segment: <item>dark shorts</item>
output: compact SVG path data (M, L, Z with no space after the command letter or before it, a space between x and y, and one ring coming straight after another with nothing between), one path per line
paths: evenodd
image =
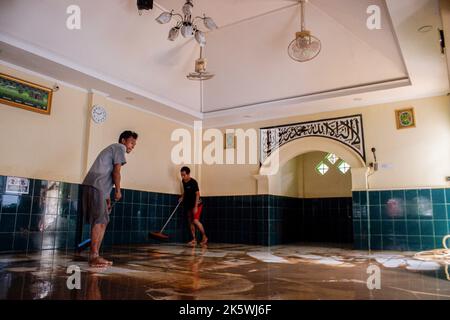
M110 219L108 210L106 200L101 192L97 189L91 186L82 185L82 203L81 205L84 216L85 221L92 225L99 224L103 224L107 225L109 223Z
M194 215L194 212L193 214L194 208L189 208L185 210L188 215L189 220L200 220L201 215L203 207L203 204L199 204L198 207L197 211Z

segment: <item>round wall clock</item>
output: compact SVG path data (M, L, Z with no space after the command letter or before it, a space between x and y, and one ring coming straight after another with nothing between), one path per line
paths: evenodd
M101 123L105 122L107 117L107 113L104 107L97 105L95 105L92 110L91 113L92 118L94 122L98 124Z

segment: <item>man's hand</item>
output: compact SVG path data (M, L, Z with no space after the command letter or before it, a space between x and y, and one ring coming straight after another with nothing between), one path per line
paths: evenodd
M120 189L116 189L114 199L116 200L114 201L119 201L122 197L122 195Z
M181 203L183 201L183 197L182 196L178 199L178 203Z
M111 199L106 199L107 209L108 212L111 212L112 208L111 201Z

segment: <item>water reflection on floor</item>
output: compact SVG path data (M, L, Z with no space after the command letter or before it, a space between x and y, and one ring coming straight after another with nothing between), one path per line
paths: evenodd
M114 266L106 269L89 268L86 262L86 256L75 256L71 252L49 251L26 255L0 255L0 299L163 299L211 299L215 300L250 299L437 299L450 300L450 279L447 266L434 262L425 262L414 259L413 253L401 252L377 252L357 251L339 248L300 245L264 247L241 245L213 244L206 248L191 248L179 245L160 245L117 247L105 253L105 257L115 260ZM78 265L81 270L81 290L68 290L67 285L67 266ZM381 290L369 290L367 284L368 277L367 268L372 264L381 269Z

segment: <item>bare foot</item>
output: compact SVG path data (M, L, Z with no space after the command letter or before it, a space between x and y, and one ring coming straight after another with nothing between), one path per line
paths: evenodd
M191 246L196 246L197 243L196 240L193 240L187 243L189 244L186 245Z
M203 246L206 246L208 242L208 238L205 236L204 236L201 242L202 247Z
M92 267L105 267L110 266L114 263L113 262L105 259L97 255L93 256L92 255L89 259L89 265Z
M99 257L89 258L89 265L90 267L99 268L103 268L109 266L107 263L101 260L100 259Z
M101 257L98 257L98 258L101 262L106 264L109 265L113 265L113 262L109 260L107 260Z

